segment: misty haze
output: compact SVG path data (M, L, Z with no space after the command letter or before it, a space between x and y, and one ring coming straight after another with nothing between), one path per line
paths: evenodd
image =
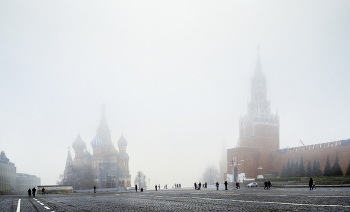
M349 96L350 86L350 1L176 1L172 2L162 1L6 1L0 1L0 134L1 164L12 174L8 181L1 183L0 191L6 193L17 192L26 194L28 187L16 186L16 179L32 178L35 182L29 186L72 185L74 190L124 188L167 189L193 188L195 183L207 184L213 188L217 181L221 187L226 180L230 183L269 178L323 176L328 165L339 164L342 175L346 175L350 157L350 100Z

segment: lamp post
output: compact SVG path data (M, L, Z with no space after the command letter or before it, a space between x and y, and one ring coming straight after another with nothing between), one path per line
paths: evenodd
M141 188L141 173L140 172L138 173L139 179L139 188Z
M211 169L209 170L210 172L210 176L209 185L211 182Z

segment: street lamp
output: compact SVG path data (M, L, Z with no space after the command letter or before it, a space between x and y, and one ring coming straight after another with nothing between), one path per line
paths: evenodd
M139 188L141 188L141 173L140 172L138 173L139 179Z
M209 185L211 182L211 169L209 170L210 172L210 176Z

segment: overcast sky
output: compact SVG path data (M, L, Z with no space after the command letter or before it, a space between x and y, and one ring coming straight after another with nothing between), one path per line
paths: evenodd
M43 185L55 184L64 170L68 149L80 131L81 136L91 151L90 141L94 138L101 114L101 103L106 104L106 118L111 131L112 141L116 144L122 133L128 142L127 151L130 157L130 166L132 185L137 171L143 171L151 181L151 185L180 183L184 186L192 186L195 181L199 181L206 166L213 164L218 166L223 141L229 149L235 146L238 138L238 117L247 113L247 105L250 99L251 79L254 73L259 44L262 70L267 80L267 95L271 103L271 110L280 115L280 148L298 146L301 139L306 145L350 138L350 57L350 1L137 1L12 1L2 0L0 4L0 148L17 167L17 172L39 176Z

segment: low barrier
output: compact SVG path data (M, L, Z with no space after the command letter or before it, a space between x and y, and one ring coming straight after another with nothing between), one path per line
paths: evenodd
M44 186L37 186L37 193L38 195L42 193L42 188L44 188L46 194L56 194L69 193L73 193L73 186L71 185L46 185Z

